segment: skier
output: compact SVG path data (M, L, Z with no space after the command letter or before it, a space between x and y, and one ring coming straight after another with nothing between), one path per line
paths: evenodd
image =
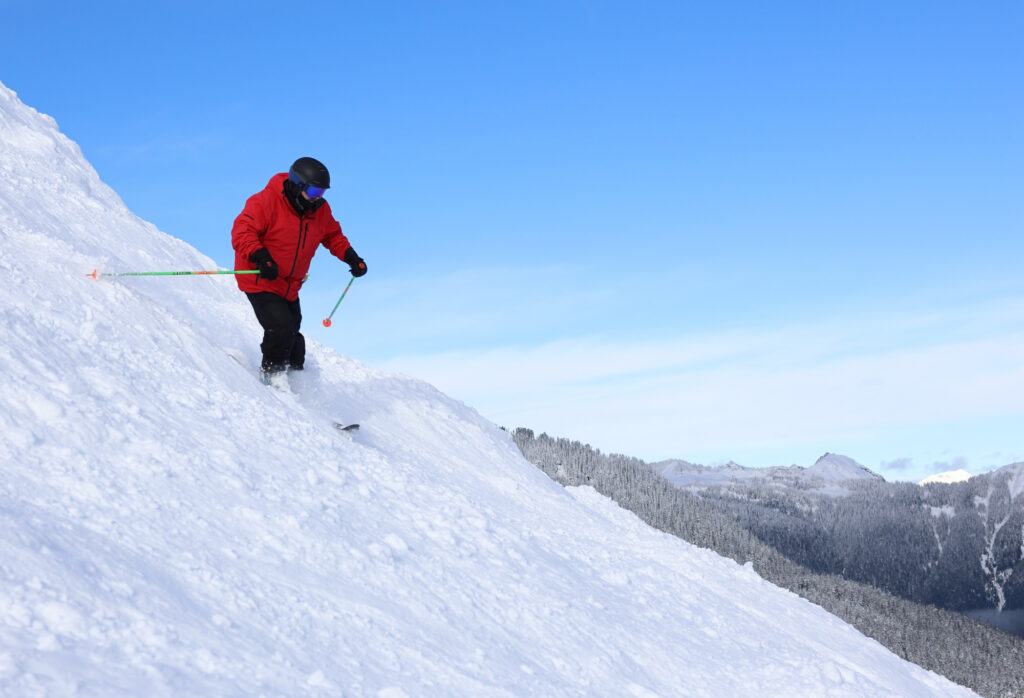
M231 234L236 270L259 270L260 274L236 275L238 286L246 294L263 329L261 373L264 382L269 384L286 369L303 370L306 343L300 331L301 312L298 294L318 245L322 244L335 256L348 264L354 277L363 276L367 270L366 262L355 252L323 197L330 184L330 173L321 162L311 157L301 157L294 162L288 172L274 175L263 190L248 198L243 210L234 221Z

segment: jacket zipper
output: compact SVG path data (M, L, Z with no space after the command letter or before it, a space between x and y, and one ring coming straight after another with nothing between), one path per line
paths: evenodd
M291 278L297 263L298 256L304 246L306 237L308 232L308 221L304 220L304 216L300 215L299 220L300 233L298 237L296 250L293 259L292 265L287 276L289 280L286 289L285 297L290 293L290 288L292 283Z

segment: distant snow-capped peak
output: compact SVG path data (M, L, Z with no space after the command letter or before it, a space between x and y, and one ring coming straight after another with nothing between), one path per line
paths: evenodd
M969 480L973 476L967 471L961 468L955 470L938 473L927 477L921 480L918 484L923 485L934 483L950 484Z
M853 459L839 454L826 453L816 461L814 465L807 469L807 473L821 478L827 481L844 481L856 479L885 479L873 472Z

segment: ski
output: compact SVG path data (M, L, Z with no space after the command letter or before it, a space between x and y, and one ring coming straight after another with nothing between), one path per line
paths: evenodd
M344 432L350 432L355 431L359 429L359 424L346 424L338 422L334 422L333 425L337 430Z

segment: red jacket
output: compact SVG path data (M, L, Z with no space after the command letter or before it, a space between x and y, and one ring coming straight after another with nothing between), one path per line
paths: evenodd
M246 292L269 291L290 300L296 300L302 283L318 246L322 244L335 256L342 260L350 244L325 201L316 211L305 213L301 218L283 194L283 185L288 177L287 173L280 173L272 177L265 188L248 199L243 210L235 220L232 229L232 246L236 252L234 270L252 270L258 267L248 259L250 255L261 247L266 247L279 267L279 276L271 282L254 274L235 275L239 288Z

